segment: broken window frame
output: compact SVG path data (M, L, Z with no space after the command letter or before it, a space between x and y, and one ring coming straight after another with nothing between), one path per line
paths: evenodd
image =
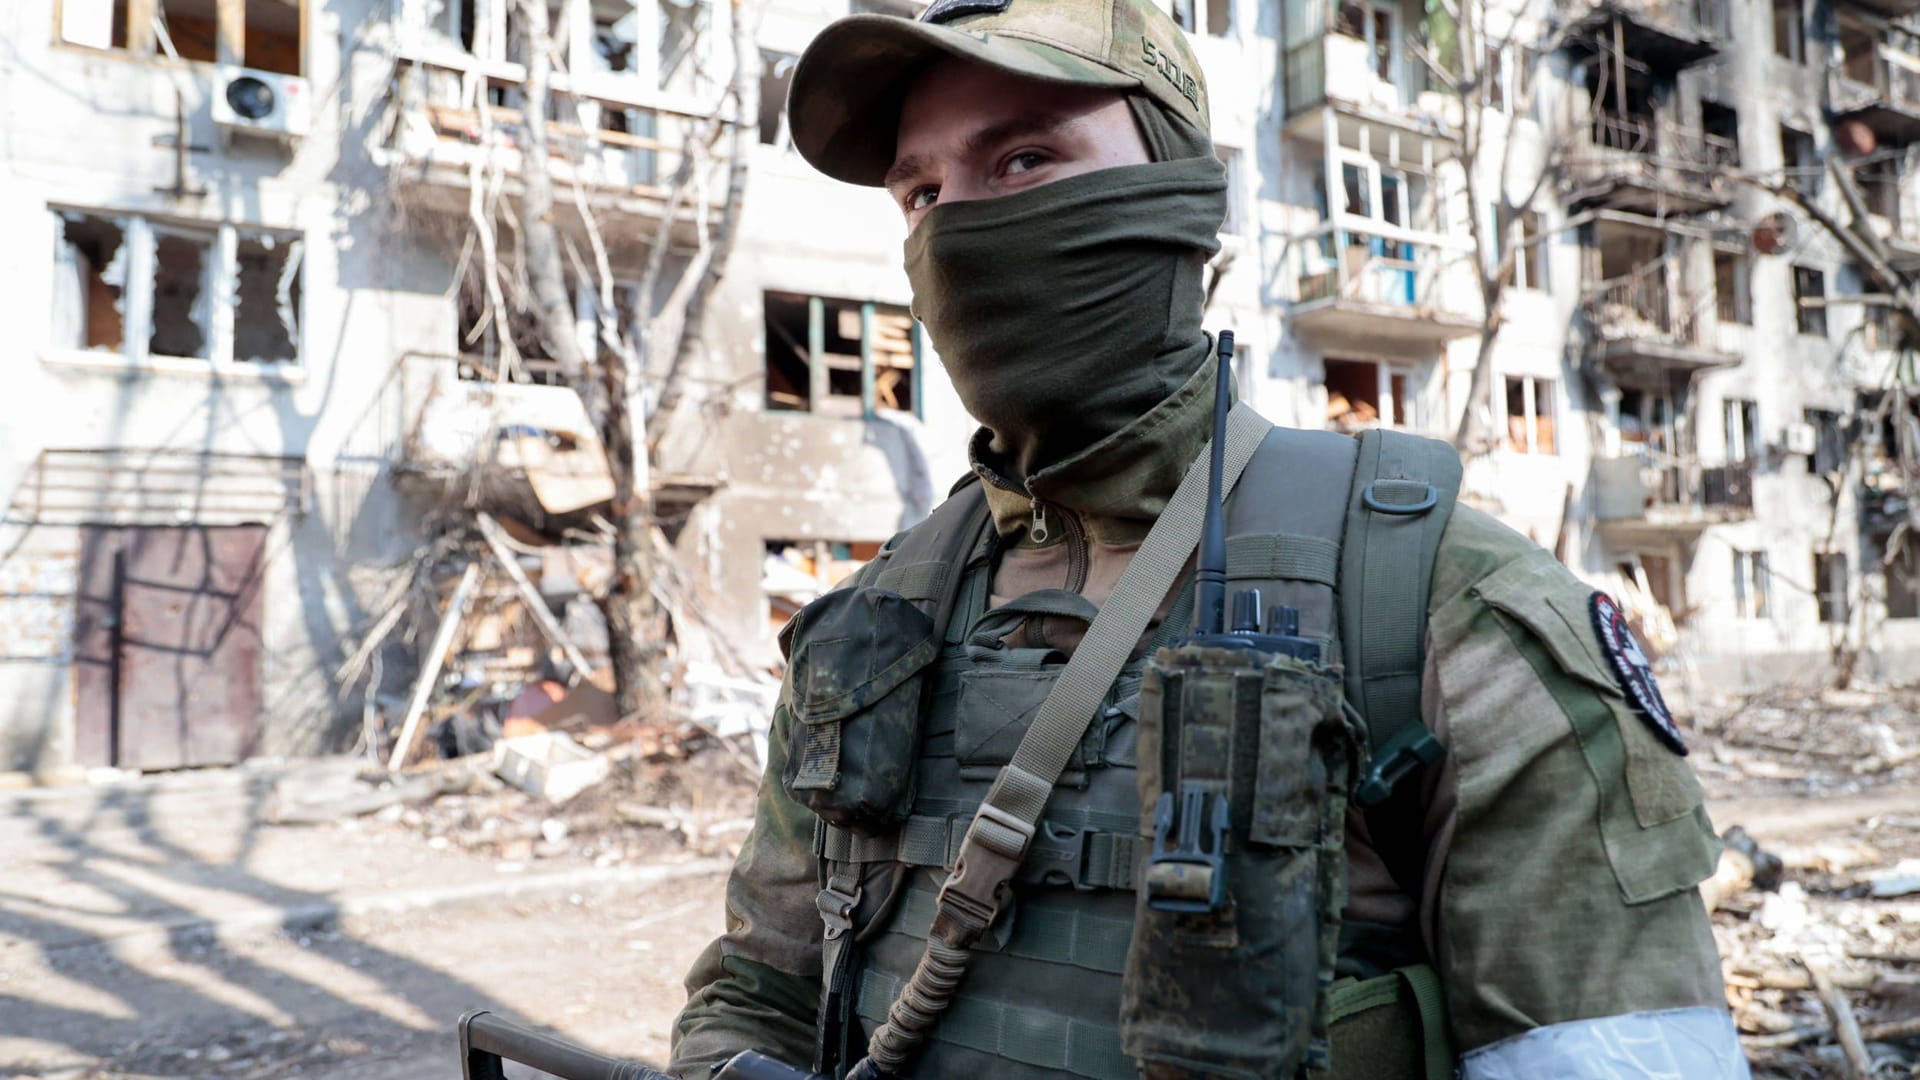
M130 55L151 60L170 60L150 22L142 26L141 14L160 20L182 62L244 67L293 76L307 75L307 28L309 24L309 0L260 0L296 7L294 40L291 51L275 54L274 62L290 56L291 63L270 62L257 46L251 63L248 58L247 3L214 4L214 22L205 27L207 38L185 34L185 28L169 23L165 15L167 0L55 0L55 42L63 47ZM76 12L95 15L87 33L77 29ZM100 16L104 15L105 40L100 36Z
M1539 456L1550 456L1559 454L1558 380L1534 375L1508 375L1502 383L1503 407L1501 415L1505 418L1507 433L1502 445L1511 452ZM1513 420L1520 420L1525 437L1522 441L1514 437ZM1513 393L1518 384L1521 408L1517 415L1513 410Z
M1733 582L1735 617L1746 619L1770 619L1772 614L1771 593L1771 577L1767 554L1764 550L1750 551L1735 548L1733 552Z
M1716 247L1713 252L1713 263L1715 282L1716 316L1720 325L1752 326L1751 263L1742 249L1728 247Z
M121 228L124 254L109 261L121 261L121 343L118 349L77 347L62 341L49 341L53 355L69 358L117 355L127 364L263 372L297 370L304 364L305 289L305 235L299 231L233 224L183 221L75 207L51 206L57 241L61 243L69 216L108 221ZM235 318L239 309L240 265L238 256L241 238L272 237L273 244L287 244L289 266L275 286L276 310L290 341L292 359L257 361L235 355ZM205 339L205 356L180 356L152 351L153 321L157 295L158 243L166 236L184 236L208 241L199 290L202 311L196 320Z
M1172 18L1181 29L1191 35L1206 35L1216 37L1227 37L1234 34L1238 21L1233 10L1234 0L1174 0L1171 10Z
M1329 429L1350 433L1370 428L1401 430L1421 430L1424 418L1420 392L1417 383L1423 376L1414 368L1363 355L1338 355L1322 357L1321 390L1329 396L1323 409L1324 423ZM1376 417L1371 421L1343 421L1332 413L1331 388L1327 376L1327 367L1332 364L1368 366L1374 368L1375 384L1373 402Z
M1790 267L1790 280L1795 306L1796 331L1799 335L1826 338L1829 332L1825 302L1827 296L1825 271L1820 268L1795 264Z
M787 92L799 58L793 54L763 47L758 50L761 59L760 86L759 143L781 151L793 151L793 146L786 106ZM770 117L773 121L771 131L768 124Z
M1823 624L1845 625L1850 616L1850 566L1845 552L1825 552L1816 550L1813 554L1813 596L1816 608L1817 621ZM1839 571L1837 575L1831 571L1836 564Z
M1753 399L1730 396L1722 399L1723 437L1726 463L1735 464L1752 461L1763 455L1765 448L1761 431L1758 402Z
M1806 64L1808 55L1807 42L1807 11L1803 0L1772 0L1769 20L1773 33L1773 55L1794 64ZM1787 31L1786 40L1782 42L1780 31L1784 27Z
M766 316L769 302L804 303L808 314L805 344L797 340L790 342L796 349L804 347L806 355L807 391L797 405L775 405L769 383L773 358L763 351L763 409L770 413L801 413L837 418L874 419L878 413L876 386L881 370L906 371L912 414L917 418L924 418L924 373L927 352L923 328L906 307L869 300L858 301L771 289L763 291L763 345L777 329L777 324ZM860 329L857 341L852 335L837 335L855 343L859 349L858 372L860 389L857 396L833 391L827 348L827 321L829 304L843 315L850 310L858 312ZM908 319L907 364L884 363L877 342L881 316ZM843 404L857 400L857 409Z

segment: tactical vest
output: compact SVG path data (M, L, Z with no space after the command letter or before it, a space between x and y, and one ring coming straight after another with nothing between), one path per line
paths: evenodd
M912 769L852 786L900 802L886 829L818 824L826 968L818 1068L842 1076L921 960L936 896L986 790L1014 750L1066 662L1057 652L1008 646L1007 633L1029 616L1093 617L1092 603L1062 590L1044 590L988 610L996 541L978 486L964 485L925 522L893 539L854 582L903 597L880 642L830 630L795 636L796 661L794 716L795 760L801 787L868 754L910 756ZM1143 854L1136 769L1138 701L1146 655L1186 634L1194 595L1185 585L1146 650L1124 666L1051 798L1010 900L912 1071L917 1080L1137 1076L1137 1065L1120 1049L1120 994ZM1368 723L1376 775L1398 776L1431 759L1432 740L1419 719L1419 686L1430 566L1458 485L1458 459L1446 445L1393 432L1371 432L1357 440L1329 432L1274 429L1261 444L1226 506L1229 589L1258 588L1264 600L1297 609L1300 631L1344 669L1346 698ZM1453 1073L1439 988L1412 928L1348 927L1343 930L1332 1011L1334 1080L1438 1080ZM1418 784L1403 784L1373 813L1375 838L1406 837L1413 842L1383 853L1406 892L1420 894ZM917 729L906 743L900 721L864 730L856 746L830 720L857 708L913 710ZM828 672L857 654L865 665L855 694Z

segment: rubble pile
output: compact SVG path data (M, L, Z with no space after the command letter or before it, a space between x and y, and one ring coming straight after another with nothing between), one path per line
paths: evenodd
M1693 762L1720 814L1754 815L1774 821L1756 840L1737 820L1716 821L1727 843L1717 875L1702 888L1722 955L1729 999L1757 1078L1920 1076L1920 791L1913 782L1920 765L1920 685L1883 685L1844 690L1783 690L1707 703L1700 711Z

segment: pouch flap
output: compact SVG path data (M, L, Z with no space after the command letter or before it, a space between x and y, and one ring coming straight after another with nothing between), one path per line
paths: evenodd
M937 658L940 643L932 618L900 594L873 587L858 587L834 591L811 602L796 615L790 628L795 718L806 725L837 721L874 704Z

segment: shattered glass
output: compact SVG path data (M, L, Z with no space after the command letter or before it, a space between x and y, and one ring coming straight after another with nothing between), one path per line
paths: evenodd
M298 239L270 232L240 232L236 244L236 278L234 282L234 359L259 363L289 363L298 361L300 336L299 315L302 290L303 243Z
M153 230L154 272L152 331L148 346L149 354L163 357L211 359L210 317L211 293L209 286L213 235L157 229Z

